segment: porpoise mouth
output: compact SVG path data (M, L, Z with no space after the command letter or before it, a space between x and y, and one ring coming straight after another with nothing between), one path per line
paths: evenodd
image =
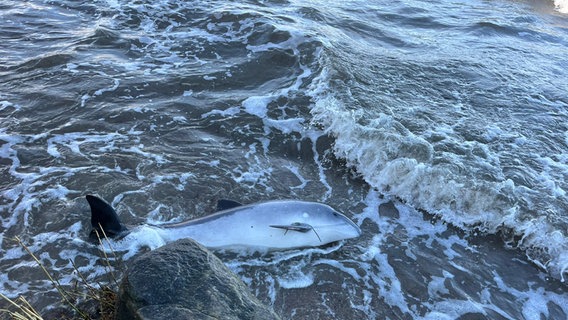
M346 222L354 228L357 232L357 236L360 236L362 232L361 231L360 227L356 224L353 221L343 214L339 212L335 211L334 214L337 217L342 217L345 222Z
M362 232L359 226L354 223L354 222L349 219L347 219L353 228L357 231L357 235L360 236Z

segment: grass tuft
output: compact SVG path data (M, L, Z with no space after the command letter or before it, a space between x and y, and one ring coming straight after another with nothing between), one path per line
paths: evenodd
M7 313L12 319L21 320L43 320L43 318L29 303L23 296L18 297L15 301L11 299L0 293L0 297L7 301L8 303L16 309L16 311L5 309L0 309L0 312Z
M48 279L57 290L61 298L63 303L69 310L63 314L58 315L58 317L67 319L100 320L114 319L116 310L116 304L118 297L117 293L119 282L109 257L106 252L102 250L102 257L107 273L111 277L110 281L111 285L103 285L99 283L94 283L83 276L74 262L70 260L73 269L79 278L71 289L63 287L57 278L53 277L46 267L20 238L16 237L14 240L30 255L41 269ZM18 320L43 320L42 315L22 296L12 299L0 293L0 298L8 302L9 305L7 309L0 309L0 314L7 314L11 319ZM105 239L109 245L115 261L120 261L113 250L107 237L104 233L102 239L97 232L99 244L103 245L103 239Z

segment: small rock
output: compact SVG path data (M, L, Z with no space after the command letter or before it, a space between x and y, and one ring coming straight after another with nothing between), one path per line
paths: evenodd
M161 319L165 318L169 320L188 319L279 319L272 309L264 305L253 295L242 281L233 273L212 253L196 242L190 239L184 239L172 243L145 254L134 260L124 277L120 288L117 315L117 319Z
M388 201L390 202L383 203L379 205L379 214L382 216L397 219L399 218L399 214L398 209L397 209L392 201Z

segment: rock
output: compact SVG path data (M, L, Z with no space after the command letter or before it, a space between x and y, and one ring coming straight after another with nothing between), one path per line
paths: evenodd
M399 212L392 201L388 201L390 202L383 203L379 205L379 214L382 216L398 219L399 217Z
M221 262L215 255L199 244L190 239L183 239L167 245L145 254L134 260L125 275L120 288L117 315L117 319L165 319L171 320L182 319L279 319L272 309L262 304L248 289L244 283Z

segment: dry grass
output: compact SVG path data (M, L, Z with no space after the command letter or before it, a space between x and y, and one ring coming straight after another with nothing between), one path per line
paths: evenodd
M11 305L14 310L4 309L0 309L0 312L8 314L12 319L23 320L43 320L42 316L35 310L23 296L18 297L16 300L13 300L0 293L0 297L7 301Z
M70 261L75 273L79 276L73 288L65 288L49 271L45 266L29 248L24 244L20 238L16 237L14 240L30 255L41 269L48 279L57 290L62 300L63 311L57 317L63 319L82 319L87 320L96 319L107 320L114 319L116 310L117 292L119 284L118 279L115 274L115 267L112 266L111 261L106 252L102 251L102 258L110 278L109 285L104 285L90 281L80 273L78 268L71 259ZM7 315L9 318L17 320L43 320L42 315L22 296L15 299L11 299L0 293L0 297L9 303L7 309L0 309L0 315ZM98 241L102 245L103 239L110 243L104 231L102 237L97 233ZM111 246L111 250L115 261L119 261L114 251Z

